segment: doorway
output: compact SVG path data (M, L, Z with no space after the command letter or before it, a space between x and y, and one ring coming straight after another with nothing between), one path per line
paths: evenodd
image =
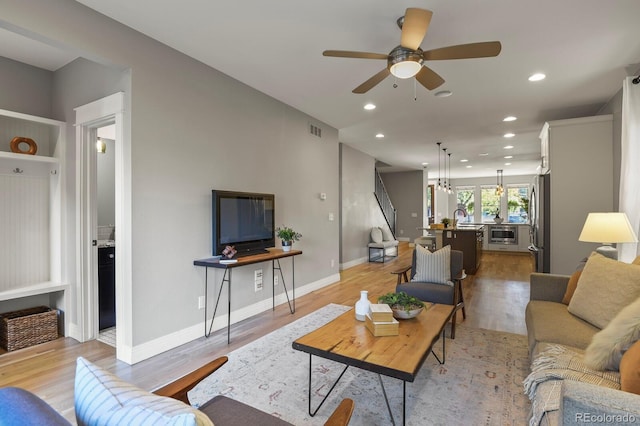
M98 308L98 340L116 348L116 278L115 271L117 248L115 221L115 148L116 142L115 123L95 129L97 133L96 150L97 155L96 168L97 234L97 241L98 253L97 260L98 280L97 284Z
M127 129L124 111L125 101L125 94L120 92L76 108L76 150L78 159L76 172L77 204L77 229L78 281L76 292L77 331L73 337L83 342L98 338L99 323L98 266L98 174L96 142L98 137L98 129L113 125L114 129L113 143L114 165L114 241L117 241L118 260L115 264L115 313L117 328L115 342L117 359L129 364L133 364L132 335L133 326L131 295L132 291L131 238L131 160L130 133Z

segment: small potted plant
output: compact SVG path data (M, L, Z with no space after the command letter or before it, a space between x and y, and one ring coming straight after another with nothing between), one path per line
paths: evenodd
M282 249L286 252L291 250L291 247L294 241L299 241L302 236L301 234L295 231L289 227L284 226L276 228L276 233L277 237L281 239L282 245Z
M448 218L443 218L441 221L441 223L445 226L443 227L448 228L450 223L451 223L451 220Z
M424 303L415 297L411 296L404 292L400 292L396 293L388 293L378 298L378 303L388 304L393 312L393 316L398 319L406 319L413 318L419 314L424 308Z

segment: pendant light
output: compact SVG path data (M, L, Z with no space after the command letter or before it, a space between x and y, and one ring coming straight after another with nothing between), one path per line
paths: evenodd
M438 182L437 189L440 190L442 189L441 183L440 170L441 172L440 161L440 150L441 142L437 142L438 148Z
M503 176L503 170L498 168L497 173L497 179L496 190L495 192L497 196L501 197L504 195Z
M443 148L444 154L443 159L444 157L444 182L442 190L443 189L446 193L447 191L447 148Z
M450 177L451 169L450 171L451 165L450 166L451 157L451 153L448 154L449 162L449 176L448 193L451 194L452 194L451 179L451 175Z

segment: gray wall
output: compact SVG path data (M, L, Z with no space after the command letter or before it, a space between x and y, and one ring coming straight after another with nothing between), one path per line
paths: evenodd
M408 239L408 241L413 242L415 238L422 235L422 231L416 229L423 226L423 192L427 190L423 188L423 173L421 169L419 171L384 173L380 174L392 202L397 212L396 238L401 239Z
M612 99L600 110L598 114L611 114L613 117L613 189L613 205L614 211L618 211L619 207L621 160L621 148L622 126L622 105L623 91L621 88Z
M97 205L98 225L101 226L115 225L115 141L110 139L102 138L106 145L106 151L97 155Z
M338 131L323 124L322 139L310 135L307 128L310 117L233 79L70 0L26 0L3 7L3 20L83 53L84 58L56 73L53 98L53 117L73 124L72 109L119 90L127 92L132 149L132 210L133 316L132 345L138 345L201 323L203 312L196 309L198 296L203 295L204 271L192 265L193 260L211 255L211 229L210 190L217 188L275 193L276 197L276 223L290 225L303 234L303 240L295 245L305 253L296 261L296 285L300 286L324 280L336 274L339 242L338 220L330 221L329 216L339 214ZM270 292L253 293L253 268L240 268L234 275L234 310L270 297ZM110 66L110 72L93 74L95 66L87 58ZM70 149L67 173L72 174L75 166L75 150ZM218 282L221 276L209 276L210 282ZM17 109L14 101L2 108ZM320 192L328 194L325 202L319 199Z
M340 144L341 200L341 267L345 268L367 260L368 252L367 245L370 241L370 229L375 226L381 226L386 223L374 194L375 188L375 159L370 156L343 144Z
M0 56L0 83L2 90L0 90L0 108L43 117L51 117L52 101L51 103L53 73L49 71L34 67L6 58Z

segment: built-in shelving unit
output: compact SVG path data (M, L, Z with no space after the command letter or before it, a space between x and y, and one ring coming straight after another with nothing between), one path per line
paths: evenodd
M68 286L63 276L64 246L63 238L64 216L64 181L63 171L66 122L0 109L0 198L0 235L4 236L0 248L0 312L11 311L14 303L18 309L29 303L29 298L42 304L42 295L47 295L51 307L65 310ZM35 155L11 152L10 143L14 137L25 137L35 140L38 149Z

